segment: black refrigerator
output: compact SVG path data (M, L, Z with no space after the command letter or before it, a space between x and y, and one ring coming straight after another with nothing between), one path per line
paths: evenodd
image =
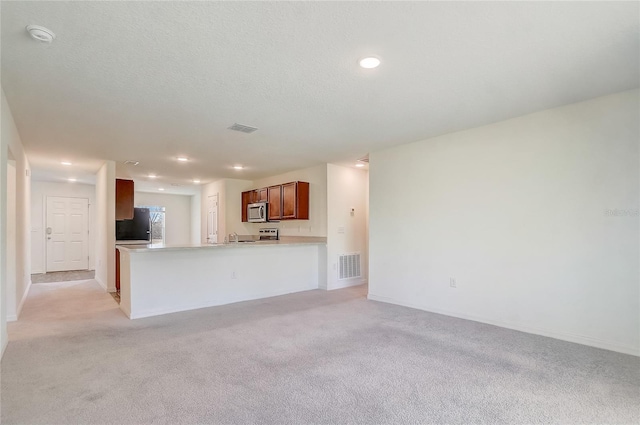
M131 240L150 241L151 233L150 213L148 208L134 208L134 215L132 220L116 220L116 240L120 241L125 240Z

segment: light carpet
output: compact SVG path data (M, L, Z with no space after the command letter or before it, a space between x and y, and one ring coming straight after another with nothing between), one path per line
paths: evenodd
M640 423L640 358L388 304L367 301L365 286L328 292L318 290L255 301L131 321L121 313L115 301L94 280L33 285L19 322L10 323L10 343L3 360L1 380L2 424L89 424L98 423L131 424L164 423L274 424L413 423Z

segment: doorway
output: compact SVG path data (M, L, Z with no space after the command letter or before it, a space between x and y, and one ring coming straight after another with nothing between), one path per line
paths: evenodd
M10 151L10 156L7 162L7 183L6 222L6 291L5 295L7 300L6 305L6 319L12 321L17 320L17 278L19 275L17 272L17 249L16 214L17 202L16 192L17 188L16 181L17 176L16 169L16 162L12 159Z
M47 197L46 210L46 272L81 270L88 269L89 258L88 253L88 213L89 203L87 198Z
M218 243L218 194L214 195L208 196L207 205L207 243L212 244Z
M153 244L165 244L165 218L166 208L161 206L144 206L140 208L148 208L150 213L151 233L150 242Z

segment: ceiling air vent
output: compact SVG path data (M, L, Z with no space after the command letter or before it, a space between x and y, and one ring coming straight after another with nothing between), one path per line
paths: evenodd
M128 165L132 165L136 166L139 165L139 161L129 160L127 160L123 162L125 163L123 164Z
M232 126L228 127L228 129L245 133L251 133L256 132L257 128L240 124L236 123L235 122Z
M358 159L359 162L365 163L369 163L369 157L368 155L362 158Z

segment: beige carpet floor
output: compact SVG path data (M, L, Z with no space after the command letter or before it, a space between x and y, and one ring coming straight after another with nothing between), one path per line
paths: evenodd
M215 423L219 424L402 423L640 423L640 358L368 300L363 287L328 292L316 291L131 321L120 312L116 302L92 280L73 282L34 284L19 321L9 325L10 343L1 364L1 418L3 424L88 424Z

